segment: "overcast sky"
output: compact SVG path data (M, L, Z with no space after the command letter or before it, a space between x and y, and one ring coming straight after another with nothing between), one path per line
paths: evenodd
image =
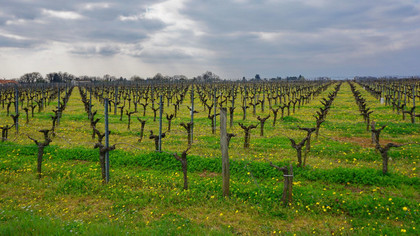
M129 78L133 75L151 77L159 72L165 75L181 74L191 77L199 75L208 70L226 79L247 78L260 74L262 78L281 77L301 74L307 77L326 76L351 77L357 75L420 75L420 0L211 0L123 1L41 0L0 0L0 78L16 78L28 72L39 72L44 75L50 72L68 72L78 76L82 75L101 76L107 74Z

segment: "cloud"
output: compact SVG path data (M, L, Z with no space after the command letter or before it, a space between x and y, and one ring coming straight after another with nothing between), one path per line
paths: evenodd
M75 12L69 11L57 11L45 9L42 9L42 14L51 17L63 19L72 20L82 19L83 17L83 16Z
M2 47L9 48L30 47L36 43L36 41L22 36L13 34L0 30L0 45L2 45Z
M0 33L0 45L5 48L13 48L28 47L32 45L33 44L29 41L20 39L17 39L10 35L1 35ZM19 36L18 38L20 38Z
M90 46L76 46L74 49L70 50L70 52L77 55L90 56L112 56L117 54L120 53L121 49L117 46L113 45L92 45Z
M85 3L81 4L81 9L88 11L91 11L99 9L105 9L110 8L113 4L106 2L96 2L94 3Z
M61 59L71 66L71 60L90 60L98 65L92 67L92 73L97 74L102 65L108 65L117 58L122 59L118 63L127 65L126 71L137 71L136 63L147 67L142 71L161 70L153 73L163 72L169 68L175 71L165 74L200 74L204 71L211 70L220 75L230 77L253 76L258 73L263 76L290 75L294 73L312 75L319 75L372 72L372 68L378 71L388 71L392 68L398 68L397 73L405 72L403 65L393 66L396 62L388 58L404 58L404 54L413 61L406 69L411 74L419 73L420 64L415 70L416 56L419 52L418 39L420 35L420 2L410 0L361 0L347 1L325 0L286 0L282 1L268 0L237 0L233 1L215 0L150 0L138 1L134 0L118 1L114 0L84 1L50 1L46 0L28 1L2 0L2 7L0 11L0 53L8 53L7 57L11 60L13 54L36 58L53 53L56 60ZM11 74L22 74L27 71L15 71ZM50 71L58 71L52 67Z

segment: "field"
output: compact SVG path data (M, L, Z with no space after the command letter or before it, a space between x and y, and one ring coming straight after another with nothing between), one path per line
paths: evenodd
M377 128L387 125L380 134L380 144L394 143L403 146L390 148L388 173L382 173L382 156L372 143L371 134L357 104L349 83L343 82L337 92L320 127L318 138L312 133L310 151L307 155L305 166L298 167L296 149L291 146L290 137L298 143L306 137L306 132L297 127L316 127L315 114L324 106L323 102L337 89L338 82L332 82L306 103L284 111L283 118L280 110L273 126L273 113L266 99L263 112L261 104L256 106L255 114L250 104L244 121L240 95L245 95L248 104L256 101L238 91L232 126L227 131L234 134L229 145L230 171L230 198L222 195L222 166L220 146L220 119L217 115L216 131L213 135L209 113L195 90L195 106L193 142L188 152L188 190L183 190L183 174L180 162L175 159L173 153L180 154L188 148L187 131L179 124L190 122L190 86L186 90L185 97L171 123L171 130L167 132L168 122L166 115L175 114L175 96L170 103L163 96L163 131L167 134L162 140L162 152L156 152L154 141L148 137L151 129L155 135L159 130L159 119L155 121L150 99L144 117L142 105L137 105L138 112L131 115L131 124L128 130L128 112L135 110L133 103L125 105L121 121L119 108L115 115L113 103L109 114L110 144L117 148L109 152L110 166L110 182L103 185L98 149L94 148L98 138L92 139L92 128L82 100L83 91L89 99L89 88L74 87L53 136L51 144L45 148L42 165L42 179L37 177L37 158L38 148L30 138L43 141L42 129L50 129L58 99L52 99L47 107L39 113L37 108L26 124L26 115L20 105L19 134L15 133L15 127L9 130L8 139L0 143L0 235L117 235L124 234L147 235L228 235L232 234L255 235L306 235L310 234L381 235L420 234L420 180L419 176L420 146L420 120L416 118L414 125L408 116L404 119L391 105L382 103L359 84L352 82L372 112L369 118L377 123ZM283 190L283 173L270 166L270 162L278 166L293 165L293 202L285 205L281 201ZM244 149L244 131L238 124L259 125L258 117L268 117L264 127L264 134L260 136L260 126L251 130L250 147ZM100 97L92 97L93 110L97 110L96 118L100 118L96 128L104 134L104 107ZM0 126L13 125L13 120L7 114L7 99L5 105L0 105ZM137 118L146 120L144 135L140 143L140 123ZM282 102L271 103L273 109L281 107ZM253 84L245 85L251 93ZM10 105L10 114L14 114L14 106ZM221 105L230 107L230 101ZM154 107L160 106L157 98ZM29 105L25 99L23 107Z

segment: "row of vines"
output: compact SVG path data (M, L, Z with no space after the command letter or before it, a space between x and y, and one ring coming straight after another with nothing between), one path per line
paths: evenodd
M221 143L227 142L230 174L234 179L245 178L250 189L241 189L232 184L230 193L223 191L223 195L246 200L269 209L276 209L280 206L317 208L321 199L338 214L348 214L354 217L361 213L356 199L314 196L314 192L301 187L301 183L321 182L325 185L338 184L350 189L362 186L408 186L418 190L419 183L418 172L420 133L420 81L411 79L398 80L271 82L228 82L208 83L176 82L166 83L144 82L24 85L0 87L0 127L3 133L0 149L5 151L19 149L29 150L37 161L36 168L37 178L41 180L49 175L44 154L54 150L64 158L72 160L97 161L100 171L95 172L102 183L113 182L112 168L120 166L141 166L163 170L181 170L183 175L183 181L179 183L183 190L198 188L196 183L191 184L189 174L197 172L222 173L224 179L226 174L221 159ZM405 214L406 219L418 224L419 209L418 200L401 197L401 202L392 207L408 207L410 214ZM387 217L401 214L395 208L393 213L382 211L379 217ZM69 156L64 150L75 148L80 151ZM2 164L2 170L12 170L7 164ZM266 185L260 184L271 179L276 182Z

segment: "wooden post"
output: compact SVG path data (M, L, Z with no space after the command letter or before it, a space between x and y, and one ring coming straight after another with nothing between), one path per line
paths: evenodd
M223 196L227 197L230 195L229 190L229 180L230 176L229 171L229 164L228 147L227 126L227 112L226 108L221 108L220 111L220 141L222 156L222 167L223 187L222 185L223 192Z
M232 104L230 108L229 109L230 113L229 111L230 115L230 128L234 127L233 126L233 120L235 105L235 96L233 91L232 93Z
M286 167L279 167L270 162L270 165L274 167L278 170L283 172L284 181L284 185L282 199L281 201L287 206L292 204L293 196L292 189L293 191L293 169L291 163L289 167L285 166Z
M246 110L247 104L246 105L247 94L247 90L245 85L244 91L243 106L243 120L246 120Z
M90 119L92 112L92 85L90 85L90 91L89 106L89 116L88 116Z
M217 91L215 87L214 92L214 115L213 117L214 121L213 130L216 130L216 117L217 101L217 93L216 95Z
M192 144L193 142L193 132L194 116L194 84L190 85L192 86L191 91L191 128L189 132L191 132L190 137L189 143Z
M162 95L160 95L160 105L159 110L160 108L159 126L159 146L158 151L161 152L162 142L162 118L163 108Z
M15 89L15 112L16 117L17 115L15 124L16 132L17 134L19 131L18 119L19 111L19 100L18 102L19 98L19 94L18 89L16 84Z
M61 113L60 108L60 88L57 84L58 92L58 98L57 103L58 101L57 108L57 126L58 124L59 126Z
M116 86L114 90L115 95L114 104L114 115L116 115L118 102L118 86Z
M293 178L293 168L291 164L290 164L288 173L284 175L285 179L289 180L288 181L287 185L288 189L287 194L287 203L290 204L292 203L292 198Z
M151 97L152 105L152 109L154 109L154 99L155 101L154 96L154 87L152 83L151 90Z
M105 104L104 102L105 107L104 111L105 121L105 147L108 151L109 147L109 131L108 112L108 98L105 98ZM105 182L108 183L109 181L109 153L110 152L106 151L105 158L105 175L106 177Z
M263 96L261 104L261 112L264 112L265 98L265 93L264 86L262 86L263 90Z
M415 85L413 85L413 90L412 88L413 92L412 90L413 98L413 109L416 105L415 104L415 95L416 97L415 91L416 93L415 89ZM415 117L415 108L413 111L412 117ZM415 123L415 119L414 118L412 123L414 124Z

